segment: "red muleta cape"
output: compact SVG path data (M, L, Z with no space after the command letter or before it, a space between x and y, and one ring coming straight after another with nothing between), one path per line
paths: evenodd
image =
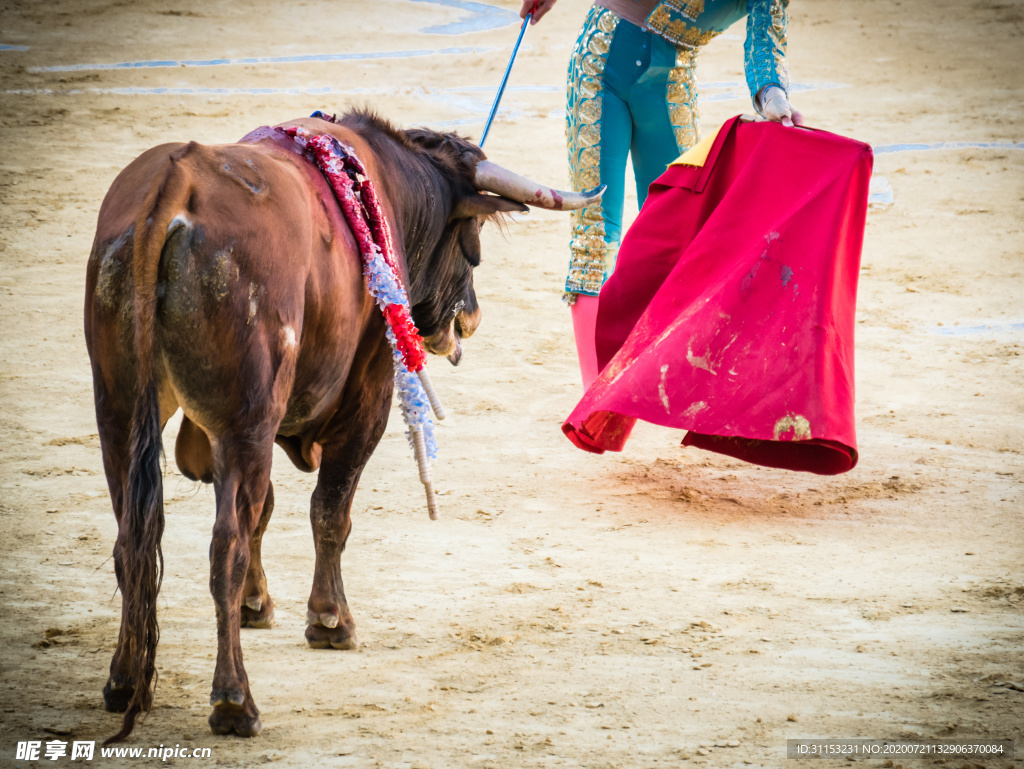
M822 131L786 127L770 122L743 122L737 116L722 126L702 167L674 164L652 184L646 203L622 242L615 270L600 294L596 332L597 357L601 373L561 428L575 445L590 452L621 451L637 419L687 430L683 443L767 466L829 474L848 472L857 462L854 416L854 328L855 300L873 154L868 145Z

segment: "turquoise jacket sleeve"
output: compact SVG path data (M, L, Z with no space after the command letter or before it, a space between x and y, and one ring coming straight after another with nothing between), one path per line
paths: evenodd
M747 82L755 109L760 114L758 95L763 88L770 85L777 85L789 93L789 75L786 58L788 19L788 0L748 0L746 36L744 46L744 65Z

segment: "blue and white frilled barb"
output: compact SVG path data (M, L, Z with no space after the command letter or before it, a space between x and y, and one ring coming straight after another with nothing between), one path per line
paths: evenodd
M398 392L403 418L408 428L405 436L415 451L414 430L422 430L429 460L434 461L437 457L437 447L433 421L430 416L431 404L419 377L407 367L393 330L389 324L386 330L388 340L392 348L396 388ZM386 262L379 247L375 243L373 257L364 262L364 274L369 292L383 312L388 305L409 305L407 294Z
M444 418L444 412L426 374L423 342L412 320L409 298L399 279L388 224L365 169L351 148L329 134L315 134L301 127L290 127L283 130L299 144L324 175L332 189L358 244L368 291L384 315L386 336L392 350L395 385L398 391L401 412L407 427L406 436L414 452L421 480L427 492L428 509L432 520L437 517L436 499L430 472L430 461L437 458L437 446L430 411L434 411L439 420ZM334 122L320 112L313 115Z

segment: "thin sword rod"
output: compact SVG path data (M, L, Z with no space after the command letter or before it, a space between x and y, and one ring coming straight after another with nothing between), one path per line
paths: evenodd
M489 130L497 111L513 66L526 30L534 13L531 11L524 19L520 32L500 85L494 102L487 120L480 140L478 146L482 148L487 137Z

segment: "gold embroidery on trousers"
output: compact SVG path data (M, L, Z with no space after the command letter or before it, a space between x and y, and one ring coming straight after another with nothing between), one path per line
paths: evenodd
M566 130L572 190L580 191L591 189L600 184L600 156L602 101L602 81L613 34L620 20L618 16L609 10L594 6L587 16L570 63L566 116ZM573 298L578 293L596 295L600 290L607 272L611 267L608 260L614 258L615 247L607 244L602 205L598 203L571 213L572 238L570 244L571 255L568 276L565 287L567 298Z
M692 48L677 48L675 67L669 72L667 95L670 121L673 128L680 153L698 143L699 135L698 97L695 77L695 73L699 50Z

